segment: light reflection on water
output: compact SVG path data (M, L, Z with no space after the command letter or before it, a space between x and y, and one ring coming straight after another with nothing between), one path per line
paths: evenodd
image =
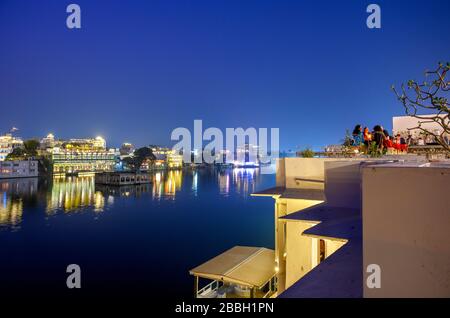
M69 214L84 212L89 212L97 214L105 212L114 205L117 198L149 198L153 200L160 200L175 201L178 193L188 191L188 195L197 196L202 179L198 176L205 173L205 169L193 170L183 170L159 171L152 173L152 183L132 186L124 186L120 187L100 185L96 185L94 176L64 177L55 177L49 180L40 178L10 179L0 180L0 230L6 230L15 231L20 230L23 217L27 210L43 204L46 216L52 216L60 213ZM238 169L214 169L212 174L217 180L218 190L221 196L227 197L231 195L237 195L245 197L255 191L256 184L255 180L260 177L260 169L240 168ZM188 189L182 187L185 180L190 185Z
M253 181L259 177L260 170L255 168L236 168L231 170L218 170L218 181L220 193L221 195L230 196L230 189L233 188L236 193L245 196L255 191L257 183ZM231 187L232 184L236 187Z
M103 195L99 192L95 190L95 181L93 176L84 176L82 177L61 177L53 178L52 183L50 187L50 191L48 191L46 203L46 214L51 215L62 209L65 213L69 213L82 210L83 207L93 207L94 212L103 212L105 205L105 201Z
M24 203L34 201L38 186L38 178L32 178L30 179L20 179L0 180L0 196L1 200L0 205L0 226L5 225L9 226L12 231L20 229L20 225L22 218Z

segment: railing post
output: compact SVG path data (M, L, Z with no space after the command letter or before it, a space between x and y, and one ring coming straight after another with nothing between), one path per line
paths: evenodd
M193 276L195 277L194 280L194 297L197 298L198 294L198 290L199 278L198 276Z

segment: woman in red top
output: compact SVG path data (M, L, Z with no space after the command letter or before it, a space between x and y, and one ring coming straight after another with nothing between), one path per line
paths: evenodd
M391 139L391 136L390 136L388 131L387 130L383 130L384 136L385 134L384 146L386 149L391 148L393 148L393 143Z

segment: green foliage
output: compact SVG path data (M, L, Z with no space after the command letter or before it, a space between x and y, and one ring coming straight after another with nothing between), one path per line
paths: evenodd
M123 159L123 161L128 168L133 171L139 171L141 167L145 160L149 160L153 163L156 159L156 158L151 149L151 148L147 147L143 147L135 150L133 156L129 157Z
M378 158L382 156L383 154L381 150L379 149L376 143L377 142L372 141L369 145L367 149L367 155L372 158Z
M348 129L346 130L346 134L343 140L343 141L342 145L346 147L351 147L353 144L353 139Z
M14 148L13 151L6 156L5 160L22 160L26 159L26 154L24 149L22 148Z
M32 139L24 141L23 145L25 152L28 157L33 157L37 155L37 150L39 146L39 141L35 139Z
M315 153L311 148L307 148L305 149L300 151L299 153L301 157L306 158L313 158L315 154Z

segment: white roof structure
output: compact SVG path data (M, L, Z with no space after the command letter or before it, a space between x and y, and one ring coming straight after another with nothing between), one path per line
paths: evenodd
M191 270L189 274L204 278L237 284L245 286L261 288L266 283L276 274L275 265L275 254L273 250L264 248L240 246L236 246L232 248L201 265Z

